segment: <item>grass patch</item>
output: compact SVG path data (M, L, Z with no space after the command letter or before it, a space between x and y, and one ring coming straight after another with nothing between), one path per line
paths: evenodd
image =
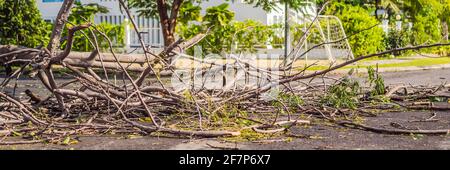
M388 63L378 64L379 69L380 68L384 68L403 67L420 67L437 65L450 64L450 57L438 57L436 58L424 58L409 60L405 59L401 59L405 61L403 62ZM367 61L373 62L375 60L363 60L363 61L359 63L354 65L350 65L340 68L341 70L344 69L358 68L371 66L375 66L377 64L368 64L364 62ZM329 68L329 66L320 65L314 66L313 66L307 69L310 71L315 71L324 70Z
M450 64L450 57L441 57L437 58L424 58L413 60L408 61L399 63L393 63L379 64L380 69L381 68L392 67L405 67L414 66L419 67L424 66L439 65L446 64Z

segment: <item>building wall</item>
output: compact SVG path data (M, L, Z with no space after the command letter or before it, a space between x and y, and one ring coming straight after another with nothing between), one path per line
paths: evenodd
M40 9L42 16L45 20L54 20L56 17L62 4L63 0L36 0L38 8ZM79 0L80 2L84 4L93 3L97 3L103 6L107 7L110 12L107 14L102 14L98 16L116 16L116 20L118 24L119 22L119 15L121 21L124 19L119 7L119 2L116 0ZM110 21L114 21L114 17L110 19L108 18L101 18L106 20L104 20L104 21L108 21L108 23L115 23ZM100 21L100 17L96 17L95 20L97 22L104 22Z
M61 2L63 1L59 0L36 0L37 6L40 11L43 18L44 19L47 21L51 21L55 19L62 4Z
M234 2L235 3L223 0L211 0L209 1L203 2L199 5L202 7L202 13L203 15L208 7L217 6L223 3L229 3L230 5L230 10L235 12L235 19L239 21L243 21L249 19L250 19L262 22L264 24L270 24L268 21L268 13L263 10L264 9L258 8L254 8L253 5L245 4L247 3L242 3L241 0L237 0Z
M284 23L285 13L285 6L281 4L276 7L274 11L265 11L261 8L255 8L254 5L245 3L241 0L234 0L234 2L227 1L223 0L209 0L211 1L201 3L202 11L203 15L206 11L206 8L213 6L217 6L223 3L230 3L230 10L235 12L235 19L239 21L244 21L250 19L258 21L266 25L279 24ZM302 12L297 12L290 9L290 14L293 22L302 22L303 18L308 16L308 18L315 17L317 8L316 5L308 0L304 3L307 5L303 8L299 10Z
M136 13L132 11L132 14L137 26L138 26L145 43L148 45L155 47L161 47L163 44L162 32L161 32L159 20L154 18L139 17ZM79 0L82 4L96 3L105 7L109 9L109 13L103 14L97 14L94 18L95 23L107 23L111 24L120 25L124 23L128 16L120 10L119 4L118 0ZM38 8L40 9L43 19L49 22L53 22L57 15L62 4L63 0L36 0ZM136 47L141 45L137 37L137 33L135 32L133 28L127 27L127 45L131 47Z

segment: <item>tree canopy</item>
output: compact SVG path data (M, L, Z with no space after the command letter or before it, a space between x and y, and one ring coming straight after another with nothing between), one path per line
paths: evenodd
M135 8L141 16L152 17L159 17L163 31L164 41L165 46L169 46L171 44L175 42L175 29L178 21L186 22L186 19L191 19L198 18L199 14L199 8L194 8L200 3L207 0L157 0L153 1L143 0L127 0L128 4L131 8ZM280 9L280 4L284 4L288 3L291 9L298 9L304 4L305 0L298 0L294 1L290 0L281 0L277 1L269 0L244 0L244 2L248 4L252 4L256 7L260 7L265 10L268 11ZM227 0L229 2L233 2L237 0ZM194 12L194 15L193 15L188 12ZM193 17L189 18L189 16L197 16Z
M80 2L75 2L74 6L71 11L71 14L69 18L69 21L74 22L77 24L83 23L86 21L85 20L93 22L94 16L99 13L107 13L110 11L105 7L95 3L83 4Z
M44 44L47 42L49 33L49 25L41 18L41 14L36 5L35 0L0 0L0 44L7 44L24 46L29 47L36 47Z

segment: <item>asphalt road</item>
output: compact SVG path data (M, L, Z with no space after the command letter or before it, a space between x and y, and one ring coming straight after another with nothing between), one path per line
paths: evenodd
M443 83L450 83L450 68L446 68L448 69L425 70L416 71L396 72L390 72L382 73L380 74L384 77L386 85L387 84L398 84L405 83L403 84L424 85L439 85Z
M12 146L0 146L0 149L102 149L152 149L213 149L219 147L226 147L242 149L445 149L450 150L450 135L390 135L374 133L361 130L344 128L322 125L315 125L307 128L303 127L293 127L292 132L301 135L315 136L312 138L292 138L288 140L281 138L266 140L257 143L251 142L230 143L219 139L183 139L147 136L132 139L128 139L118 136L97 136L93 137L87 136L78 138L80 142L77 144L67 146L48 144L20 145ZM436 112L436 119L440 119L437 123L423 122L411 122L420 119L425 119L430 116L431 112L406 112L404 113L385 113L373 118L366 118L366 124L374 126L389 128L389 122L395 122L400 123L406 126L421 129L450 129L450 114L447 112ZM439 85L450 81L450 69L441 69L437 70L430 70L381 73L385 80L386 84L390 85L399 84L430 85ZM30 88L38 91L42 94L44 90L36 80L22 80L18 85L19 94L23 89Z

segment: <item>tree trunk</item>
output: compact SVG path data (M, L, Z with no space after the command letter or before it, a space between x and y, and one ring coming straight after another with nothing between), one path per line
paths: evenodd
M448 41L449 39L449 32L448 23L446 21L442 21L442 30L443 40Z
M168 13L169 12L168 5L166 0L157 0L158 11L160 19L160 22L162 30L164 41L164 46L167 47L174 43L175 41L175 28L177 23L177 19L180 8L184 0L174 0L172 4L172 7L170 11L170 17Z
M376 0L375 3L375 17L380 20L380 18L378 14L379 10L380 0Z
M70 14L70 10L71 10L75 0L68 0L64 1L55 21L53 29L51 35L50 39L50 43L48 44L47 48L50 52L53 58L56 54L56 52L60 43L60 38L64 28L66 21Z
M175 37L174 32L171 32L171 31L167 29L163 29L164 45L166 47L167 47L174 43L175 41Z

